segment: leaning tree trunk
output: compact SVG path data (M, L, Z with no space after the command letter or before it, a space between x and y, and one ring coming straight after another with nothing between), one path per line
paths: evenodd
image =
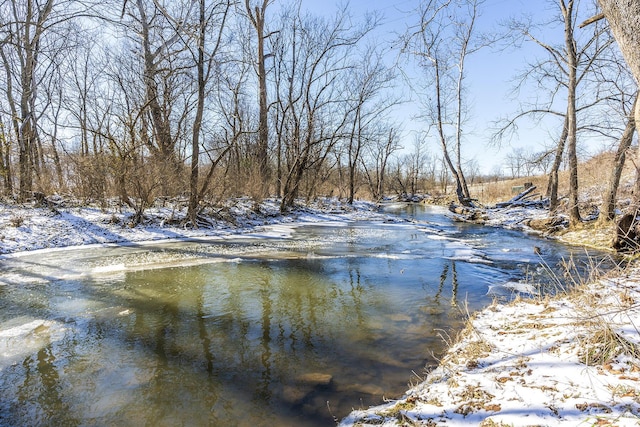
M634 104L627 121L627 123L619 144L614 160L614 165L608 189L604 200L605 219L609 221L613 220L615 217L615 205L617 196L617 192L626 158L627 151L631 145L633 140L633 135L636 129L634 115L633 111L634 111L638 102L638 93L636 93Z
M559 202L558 197L559 171L564 153L568 133L567 120L567 115L565 119L562 133L557 146L553 164L549 175L549 179L547 189L547 196L550 201L550 212L555 213L558 207Z
M613 34L626 61L637 82L640 82L640 0L598 0L603 12L609 23ZM636 122L640 117L640 103L636 103L635 110L635 116Z
M636 80L640 85L640 0L598 0L604 14L609 23L612 32L616 40L624 58ZM636 102L634 116L637 124L640 119L640 103Z
M628 65L637 82L640 83L640 0L598 0L603 12L609 23L611 30ZM640 103L636 102L634 116L636 124L640 119ZM640 178L636 175L636 188L640 183ZM637 208L637 199L635 202ZM620 223L617 228L620 229Z

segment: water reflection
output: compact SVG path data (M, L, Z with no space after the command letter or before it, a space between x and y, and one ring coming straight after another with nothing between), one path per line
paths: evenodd
M451 260L451 295L450 304L455 307L458 303L458 283L456 267L456 262ZM440 298L443 292L446 283L449 276L449 264L445 264L443 268L442 274L440 276L440 281L438 289L434 297L434 301L438 306L440 303Z
M187 243L146 248L112 249L95 254L69 252L65 272L88 266L125 265L139 259L152 263L169 260L189 261L177 267L122 269L117 274L20 284L19 273L31 278L45 275L46 269L63 262L57 255L50 259L28 259L3 271L16 284L4 284L0 297L0 389L0 425L170 425L181 424L214 426L329 425L355 407L379 404L382 398L402 395L414 372L420 373L444 348L438 331L456 331L465 319L457 307L464 305L473 311L491 302L487 285L516 280L536 265L534 256L521 249L541 245L548 253L567 254L565 247L512 233L454 225L441 214L410 212L411 223L361 223L339 227L310 226L300 230L291 241Z

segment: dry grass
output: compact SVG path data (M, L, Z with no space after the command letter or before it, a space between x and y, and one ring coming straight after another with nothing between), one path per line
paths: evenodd
M494 420L490 419L484 419L479 425L479 427L508 427L512 426L511 424L507 424L500 422L495 422Z
M547 185L547 176L536 176L532 177L528 177L475 184L469 187L472 197L477 198L482 205L488 206L508 200L522 191L521 187L526 183L531 183L537 187L537 193L543 196Z
M583 223L559 235L560 240L573 245L582 246L588 248L611 250L616 230L616 226L614 222L596 221L598 222Z
M398 417L402 411L409 411L415 408L416 404L416 398L408 398L407 400L401 401L397 403L391 408L386 411L381 412L380 415L389 417Z
M26 220L25 217L21 216L12 216L9 220L10 225L13 227L18 228L22 226Z
M466 416L481 409L492 410L488 407L491 400L495 397L478 386L474 386L468 385L459 395L459 397L464 403L454 410L454 412Z
M580 164L578 172L582 196L581 201L588 204L600 199L604 193L612 171L614 152L606 152L595 156L587 161ZM543 197L545 193L548 181L548 175L542 175L475 184L469 187L473 197L478 199L480 203L487 206L508 200L519 192L519 188L526 183L531 183L537 187L537 192ZM631 186L626 183L633 182L635 175L635 169L631 161L627 160L623 173L619 190L621 199L631 197ZM559 186L558 193L560 197L566 197L569 192L568 181L569 175L568 171L561 171L559 175Z
M612 325L606 322L591 321L585 326L589 332L581 341L579 355L581 363L590 366L595 366L604 365L612 360L617 356L624 354L636 358L640 358L640 347L626 339L612 329Z
M581 282L566 296L573 301L576 308L576 318L581 329L585 331L578 339L578 353L581 362L589 366L604 366L614 358L623 354L640 360L640 345L629 340L616 331L616 326L611 319L617 317L632 319L637 311L639 304L626 286L622 285L618 286L616 278L623 278L633 274L634 265L630 264L625 267L620 267L601 278L612 277L611 281L604 286L608 286L605 292L594 285L596 277L600 277L596 271L591 278L578 278L575 283ZM608 294L605 301L604 297L604 293Z

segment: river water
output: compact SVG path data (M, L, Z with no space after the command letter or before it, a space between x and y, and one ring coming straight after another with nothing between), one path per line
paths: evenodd
M563 270L557 267L572 256L578 266L588 263L584 251L513 231L452 222L442 209L413 205L391 205L385 210L397 220L305 225L279 237L241 236L223 239L63 250L5 258L0 266L0 425L57 425L329 426L353 409L378 404L385 398L400 397L411 382L415 383L445 350L445 340L461 329L467 313L486 307L496 297L508 298L518 291L528 294L539 292L538 282L552 291Z

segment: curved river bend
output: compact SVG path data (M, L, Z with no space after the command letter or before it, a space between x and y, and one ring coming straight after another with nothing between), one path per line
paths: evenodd
M553 268L573 255L580 266L585 251L509 230L453 223L442 209L413 205L386 208L399 220L304 225L282 238L250 236L203 241L74 249L8 257L0 262L0 425L74 425L329 426L353 409L381 403L384 397L399 397L445 349L442 336L454 336L465 320L460 307L465 306L471 312L489 305L495 296L511 296L515 291L536 292L538 288L523 284L524 279L553 288L541 261Z

